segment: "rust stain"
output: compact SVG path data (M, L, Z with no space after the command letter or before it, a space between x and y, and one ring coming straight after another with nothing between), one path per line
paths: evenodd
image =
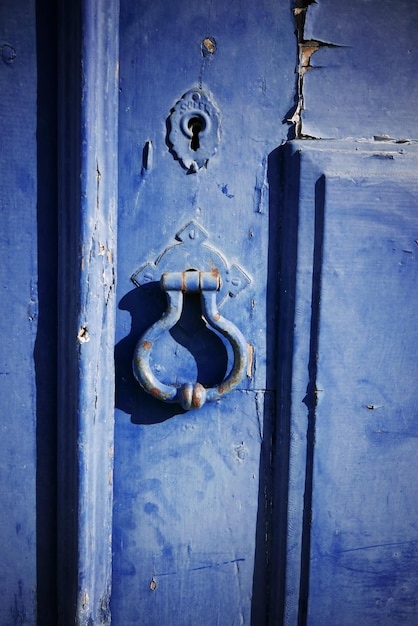
M205 51L210 54L214 54L216 47L214 40L210 38L205 38L202 43L203 46Z
M205 403L206 399L206 389L201 384L197 382L194 387L193 389L192 400L192 406L195 408L200 408Z
M153 345L152 342L147 341L143 341L142 344L143 349L146 350L151 350Z
M213 266L210 271L210 273L213 277L217 279L217 289L218 291L221 287L221 279L219 270L217 267Z
M300 67L302 71L307 71L311 69L310 60L312 55L317 51L318 51L321 46L320 42L312 40L306 41L300 44Z
M161 390L155 387L151 387L153 388L147 389L148 393L149 393L155 397L164 401L168 399L170 395L171 394L162 392Z
M297 6L293 10L296 26L296 31L299 56L297 71L298 77L296 99L297 103L294 111L292 117L287 120L289 123L294 124L295 134L295 138L306 138L302 131L302 114L304 110L304 76L308 71L312 69L311 60L312 55L322 47L338 47L338 45L328 42L312 39L308 40L304 38L306 16L309 6L315 2L315 0L297 0Z

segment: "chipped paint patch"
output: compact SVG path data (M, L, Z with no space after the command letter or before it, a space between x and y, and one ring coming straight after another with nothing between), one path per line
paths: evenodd
M254 348L251 344L247 343L248 351L247 372L247 377L251 379L252 377L253 355L254 357Z
M202 45L202 54L205 56L214 54L216 50L216 42L214 38L210 37L207 37L203 40Z
M90 339L90 338L87 327L83 326L82 326L79 331L77 337L79 343L85 343L91 340Z
M297 0L293 9L296 26L296 32L298 44L298 66L296 71L298 75L296 100L297 104L292 116L287 121L294 126L295 139L315 139L315 137L310 137L303 134L302 125L302 115L304 108L304 77L306 73L312 69L311 58L313 54L323 47L341 47L335 44L313 39L305 40L305 26L306 16L309 6L315 2L312 0Z

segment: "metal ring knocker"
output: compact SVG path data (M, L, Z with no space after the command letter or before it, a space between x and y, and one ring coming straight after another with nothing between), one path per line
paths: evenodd
M164 273L160 282L162 289L166 292L168 303L167 309L160 319L151 326L140 338L135 349L133 359L133 370L136 378L145 391L164 402L178 402L186 410L197 409L203 406L206 402L214 402L237 387L245 375L247 364L247 343L243 335L234 324L226 319L219 313L216 300L216 295L221 286L220 272L215 268L212 272L200 272L196 270ZM183 308L183 294L187 292L199 292L201 296L202 313L206 321L226 338L232 346L234 359L233 366L228 376L219 384L210 388L206 388L199 382L184 384L180 386L170 385L161 382L152 371L150 364L150 357L153 346L157 340L163 333L168 331L179 321Z

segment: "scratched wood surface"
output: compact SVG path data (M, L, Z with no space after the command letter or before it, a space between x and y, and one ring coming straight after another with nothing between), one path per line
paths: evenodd
M33 356L37 326L36 179L36 65L34 15L34 2L20 2L19 14L5 3L0 5L0 85L2 94L0 108L0 243L2 254L0 269L0 285L2 297L2 339L0 343L0 480L1 484L0 499L1 556L0 561L0 624L36 624L36 408L35 373Z
M152 3L121 2L120 195L119 199L118 312L116 359L117 370L115 444L114 567L113 576L112 615L115 624L248 624L253 609L255 623L262 623L266 604L265 531L265 464L269 456L261 457L264 431L268 448L273 414L269 408L274 388L274 277L268 286L269 271L274 276L275 239L268 239L277 226L277 204L269 214L268 183L277 175L267 157L287 136L286 112L292 107L294 91L294 40L292 16L286 5L266 1L241 7L239 2L187 3L180 0L168 4L161 1ZM133 378L131 363L134 347L143 331L164 312L164 301L133 285L129 277L146 262L153 262L168 247L176 243L175 234L193 219L209 233L207 242L248 274L252 283L234 298L228 298L220 312L238 326L255 351L247 376L237 390L218 403L187 414L177 405L165 405L144 393ZM221 113L221 141L216 155L196 174L187 173L167 147L167 121L171 109L187 90L200 86L209 93ZM193 347L200 374L220 383L225 371L225 346L201 325L199 309L191 308L190 325L183 325L181 342L176 344L169 336L152 366L166 372L167 382L194 380L196 366L181 343ZM203 50L202 42L209 38L212 43ZM261 541L256 554L256 537Z

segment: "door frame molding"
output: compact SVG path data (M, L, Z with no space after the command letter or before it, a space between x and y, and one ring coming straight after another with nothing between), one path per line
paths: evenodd
M116 305L115 289L117 230L117 184L119 0L79 0L73 3L60 2L59 99L59 244L58 435L58 602L59 623L92 624L109 624L112 562L113 449L114 427L114 336Z

